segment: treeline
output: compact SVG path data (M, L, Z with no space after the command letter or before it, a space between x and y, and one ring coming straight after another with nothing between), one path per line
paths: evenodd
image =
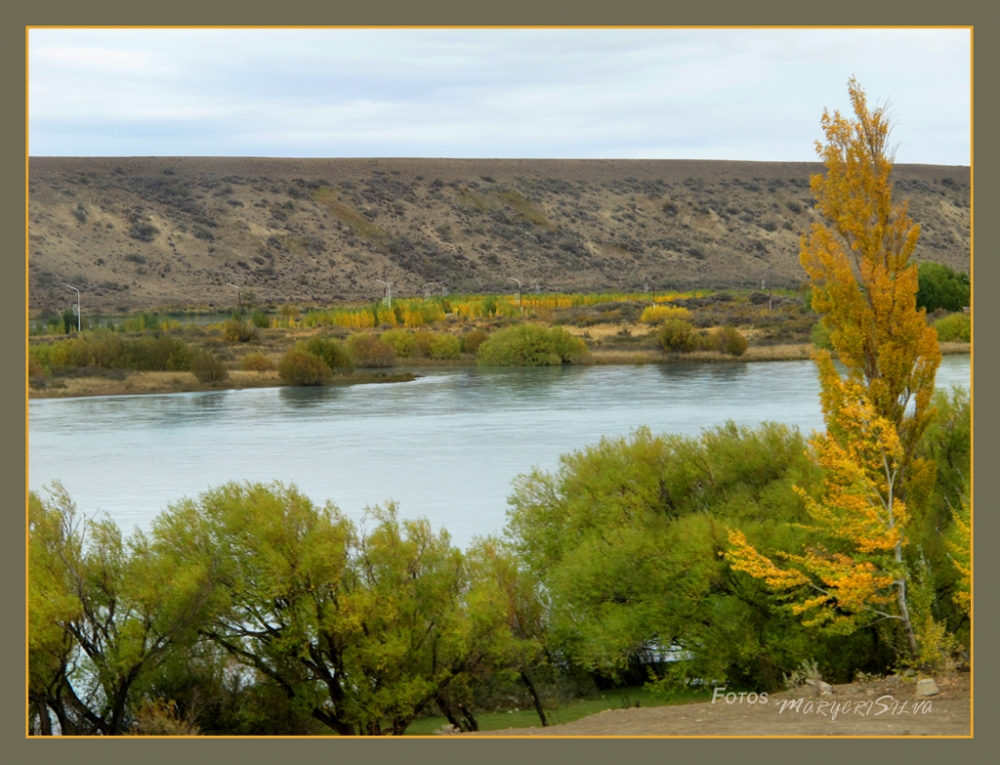
M645 429L565 455L556 473L533 472L516 480L503 534L477 540L463 552L425 521L400 520L394 505L373 508L359 524L283 485L230 484L171 506L143 533L126 538L111 520L83 518L60 488L30 496L29 713L34 733L97 734L401 734L418 715L439 714L464 731L477 729L477 715L510 697L524 698L544 722L562 689L645 684L664 696L710 682L750 690L774 690L805 661L814 662L831 683L900 668L901 629L894 621L874 621L847 632L807 626L766 583L734 569L723 555L734 528L759 547L789 555L812 540L801 494L818 492L824 477L801 433L775 423L748 429L729 424L694 437L656 436ZM958 390L935 397L936 414L915 453L936 468L933 483L920 500L911 499L908 553L927 584L926 608L943 630L931 664L951 662L969 639L968 590L955 550L961 550L963 504L968 496L970 424L968 395Z

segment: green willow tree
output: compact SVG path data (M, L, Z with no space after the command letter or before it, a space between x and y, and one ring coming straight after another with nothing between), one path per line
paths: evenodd
M477 665L479 645L487 643L496 621L471 617L466 605L467 575L464 557L444 532L434 535L426 521L400 521L393 506L373 508L360 529L331 505L317 506L296 490L279 485L230 484L173 506L157 520L154 533L158 546L214 571L219 604L201 627L201 634L243 665L280 688L289 701L340 735L400 735L412 720Z
M154 550L145 535L138 534L126 541L112 521L82 518L64 490L56 484L47 500L33 493L29 497L29 696L42 736L53 733L52 715L63 735L120 735L129 731L144 683L172 651L196 640L196 628L210 602L214 592L207 572L195 570L189 562Z
M805 519L792 485L814 485L818 472L806 455L806 441L796 432L775 423L748 430L731 423L693 438L655 435L643 428L626 439L603 439L599 444L563 456L557 473L534 472L517 480L509 504L506 538L537 587L536 598L544 605L545 645L563 664L570 663L608 682L643 681L661 668L666 650L689 659L673 663L676 685L688 678L713 677L768 690L778 686L782 677L818 647L761 584L733 574L720 555L727 545L727 526L739 526L756 542L791 550L802 538L794 524ZM869 651L859 636L850 648L863 662Z

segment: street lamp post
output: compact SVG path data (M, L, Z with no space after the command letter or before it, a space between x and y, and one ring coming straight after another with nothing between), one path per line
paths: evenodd
M78 329L78 333L81 332L82 323L81 322L80 294L81 291L69 284L65 285L70 289L76 291L78 297L77 306Z

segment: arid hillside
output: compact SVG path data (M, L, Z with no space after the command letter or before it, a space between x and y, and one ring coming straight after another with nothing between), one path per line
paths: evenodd
M31 158L30 163L30 311L62 310L76 300L65 284L81 288L88 310L114 313L153 308L226 308L235 304L234 284L253 292L259 302L320 305L380 297L389 281L394 295L516 290L512 276L527 290L591 291L617 289L715 287L796 286L805 278L798 262L799 235L815 220L808 176L823 170L819 164L667 160L300 159L167 157L163 158ZM916 257L968 271L970 258L970 168L900 164L896 169L897 198L909 198L911 216L923 227Z

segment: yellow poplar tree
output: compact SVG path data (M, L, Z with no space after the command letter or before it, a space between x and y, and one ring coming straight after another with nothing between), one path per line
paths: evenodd
M813 223L809 236L802 236L800 260L813 285L812 306L829 328L832 347L851 380L862 382L875 409L897 428L906 468L913 459L913 450L933 415L931 404L936 372L941 360L936 331L926 323L925 311L916 309L917 267L910 260L921 230L908 216L906 203L893 202L892 158L887 147L890 126L884 108L869 109L864 92L852 77L848 85L856 120L825 112L821 120L827 143L817 143L817 152L825 164L826 174L811 177L811 185L823 223ZM828 352L821 351L816 358L823 379L823 413L829 415L839 379Z
M758 552L738 530L730 532L730 549L725 555L733 567L760 579L792 601L792 609L810 624L845 633L882 619L901 622L911 658L920 654L907 592L906 527L910 516L904 496L920 494L934 478L934 464L913 456L916 445L932 416L931 399L940 355L936 333L916 306L917 268L910 261L920 230L908 216L906 204L893 202L892 161L887 145L890 126L884 108L869 109L863 90L852 77L848 87L855 118L824 112L822 125L827 141L816 146L827 173L810 178L823 223L814 223L809 234L802 237L800 259L813 285L813 306L830 330L831 345L847 372L842 378L827 350L816 353L826 431L812 439L816 459L826 472L820 497L803 496L816 542L799 554L782 556L783 566Z

